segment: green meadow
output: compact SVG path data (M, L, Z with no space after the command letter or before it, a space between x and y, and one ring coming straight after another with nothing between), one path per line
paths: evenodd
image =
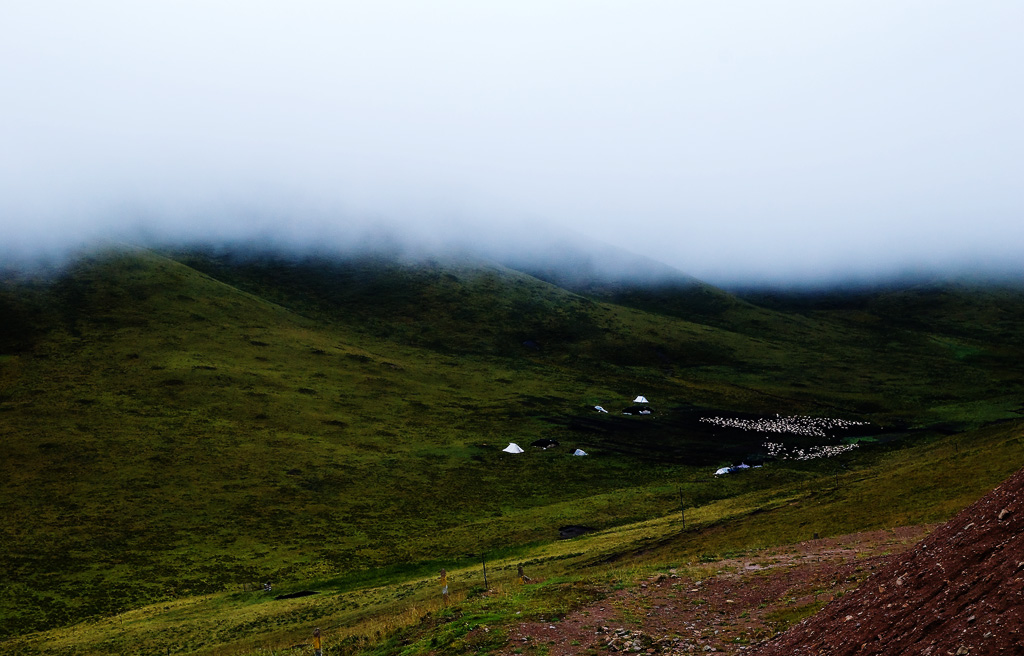
M406 260L396 256L302 256L196 248L157 250L122 247L86 254L57 272L5 272L0 288L0 562L5 580L0 602L0 653L139 653L226 654L307 653L311 626L329 629L328 653L460 653L493 649L515 617L551 617L666 567L695 567L723 555L859 530L943 521L1024 464L1020 440L1024 402L1024 289L955 282L820 294L732 295L685 278L656 285L575 286L552 276L467 257ZM754 419L779 414L845 419L866 424L830 438L788 435L770 438L797 448L858 443L837 457L803 461L768 458L764 434L716 427L702 417ZM452 604L443 607L437 591L439 569L450 571ZM652 415L622 415L639 393L650 399ZM764 466L718 478L713 471L742 461ZM540 583L519 587L514 573L521 562ZM558 539L566 525L590 529L578 538ZM483 594L482 561L488 562L490 594ZM518 456L500 451L512 441L527 450ZM546 450L529 446L544 437L560 444Z

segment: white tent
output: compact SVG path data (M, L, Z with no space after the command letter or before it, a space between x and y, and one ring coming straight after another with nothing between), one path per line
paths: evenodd
M576 449L572 455L575 456L584 456L588 455L586 452L581 449Z
M522 453L525 451L521 447L514 443L510 443L507 447L502 450L504 452L516 454Z
M594 405L594 409L602 413L608 413L608 411L601 406L600 405L596 405L595 407Z
M644 397L646 396L640 395L634 399L633 403L642 403L646 404L650 402Z
M725 467L718 469L715 473L716 476L719 475L729 474L731 472L731 468L727 467Z

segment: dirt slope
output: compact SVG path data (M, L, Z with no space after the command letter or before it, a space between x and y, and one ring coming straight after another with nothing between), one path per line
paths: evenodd
M830 604L821 611L750 653L762 656L874 654L941 655L1024 654L1024 514L1024 470L1020 471L986 496L937 529L912 550L893 559L852 592Z
M784 547L751 552L740 557L697 566L686 570L703 569L701 577L677 576L674 569L658 574L636 588L631 587L571 613L559 620L523 622L511 627L507 647L498 653L505 656L539 654L557 656L616 652L673 655L716 652L737 655L749 653L750 645L773 635L791 613L805 614L853 588L871 573L918 543L933 526L915 526L814 540Z

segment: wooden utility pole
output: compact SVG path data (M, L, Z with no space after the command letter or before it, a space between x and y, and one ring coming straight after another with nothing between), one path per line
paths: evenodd
M485 593L489 589L488 584L487 578L486 563L485 556L483 555L481 556L482 560L483 571L484 583L484 587Z

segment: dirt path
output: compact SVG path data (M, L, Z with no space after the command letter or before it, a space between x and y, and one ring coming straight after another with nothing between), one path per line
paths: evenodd
M559 621L521 623L511 628L507 645L500 654L546 654L553 656L615 652L655 654L743 653L852 588L896 554L907 551L934 529L934 525L854 534L834 538L814 540L707 564L707 576L701 579L679 576L673 570L660 573L636 588L622 590L601 601L575 611Z

